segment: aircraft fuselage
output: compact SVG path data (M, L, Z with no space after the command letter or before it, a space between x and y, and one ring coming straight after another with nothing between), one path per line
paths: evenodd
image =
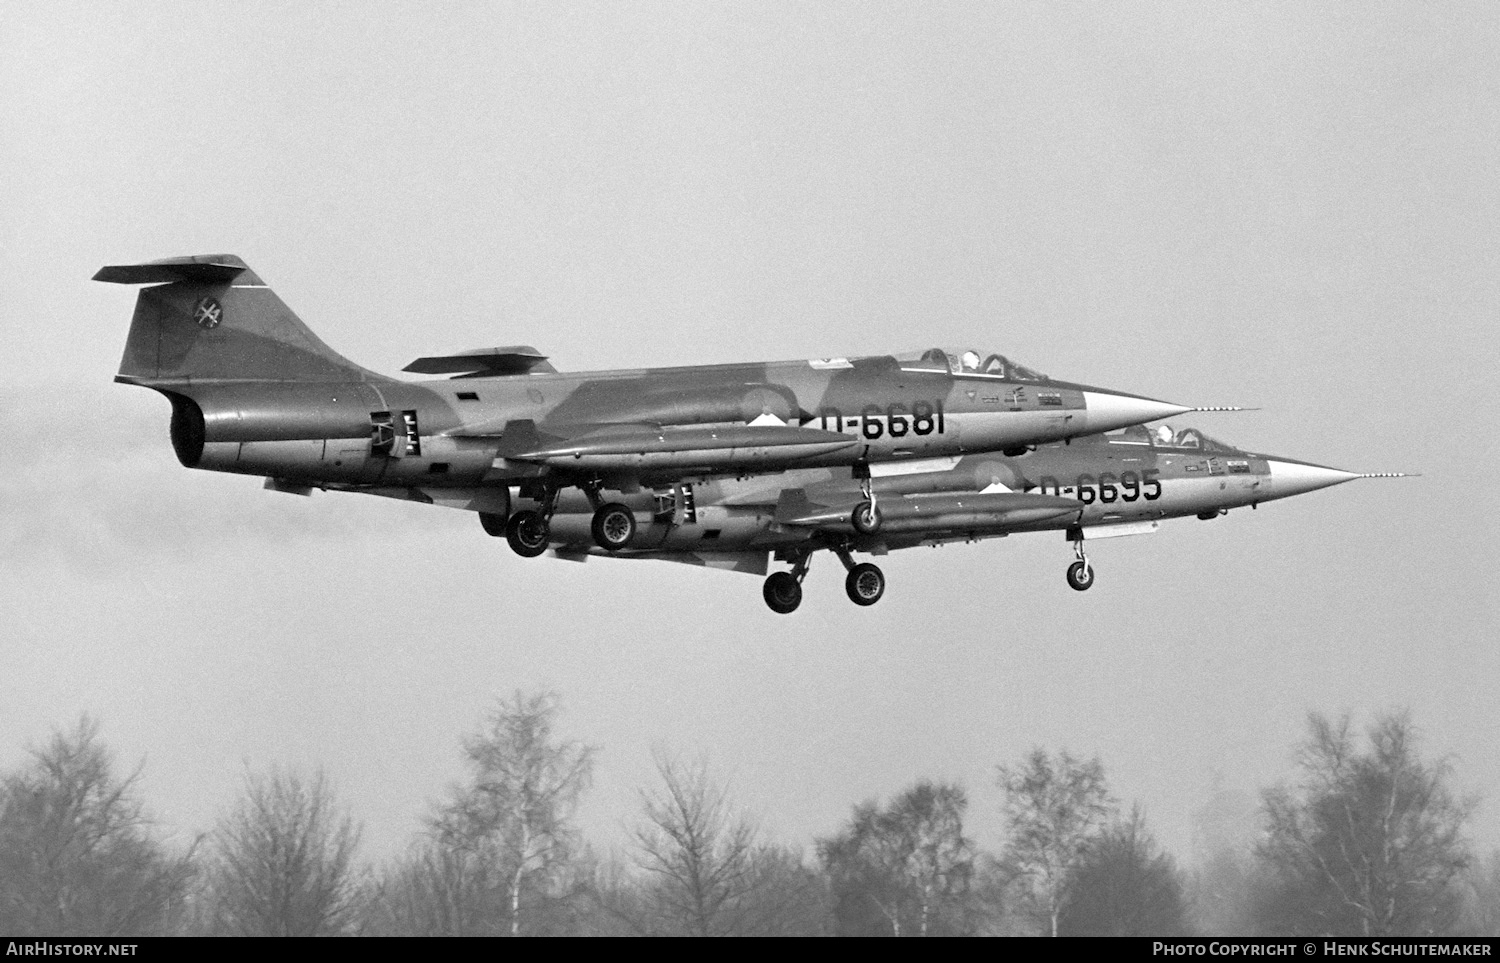
M385 379L310 383L136 381L170 394L179 410L174 440L180 457L190 467L274 477L289 483L460 488L500 484L537 476L539 466L565 472L627 475L647 483L692 472L769 470L919 459L1014 447L1118 426L1181 407L1063 382L1018 383L986 376L903 370L893 357L860 358L837 370L821 370L806 361L408 382ZM757 445L743 438L719 448L672 445L683 429L723 425L741 429L759 419L763 425L788 425L812 436ZM534 451L511 451L527 458L506 458L505 437L518 423L535 432ZM641 441L649 432L666 433L669 450L655 451ZM623 446L601 447L612 434L623 437Z
M862 498L860 482L845 468L798 470L752 478L702 478L665 493L643 493L628 500L641 522L631 549L621 553L776 551L843 538L853 550L881 552L918 545L1001 536L1021 531L1080 530L1085 538L1105 536L1129 524L1221 512L1297 494L1358 476L1219 446L1216 450L1123 442L1094 435L1068 443L1049 443L1019 456L983 453L903 465L900 473L877 473L872 485L885 519L879 532L864 536L847 523L848 510ZM552 521L552 536L563 552L598 553L589 536L587 503L579 498L562 501ZM1051 496L1067 504L1011 507L987 503L987 492ZM802 491L813 507L788 516L782 493ZM1309 485L1307 471L1327 472L1326 480ZM680 512L677 501L691 500L692 513Z

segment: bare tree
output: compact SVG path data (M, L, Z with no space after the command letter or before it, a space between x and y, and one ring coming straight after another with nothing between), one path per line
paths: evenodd
M695 921L680 878L668 878L643 867L639 852L633 865L614 858L597 866L592 884L594 911L585 928L590 935L629 936L711 935L734 936L823 936L832 934L832 918L827 887L820 872L806 864L797 850L772 844L756 844L748 854L746 870L737 893L719 903L717 912Z
M1148 831L1140 808L1135 806L1127 818L1116 820L1094 839L1086 850L1070 885L1071 897L1059 917L1058 934L1068 936L1146 936L1173 937L1187 935L1187 911L1183 880L1170 856L1160 849Z
M244 793L234 810L221 819L212 837L212 857L209 874L210 930L221 934L271 936L315 936L348 934L358 916L362 894L353 863L360 832L336 803L321 770L310 778L275 767L266 774L247 774Z
M471 850L442 845L428 838L413 845L406 855L386 867L373 889L366 929L371 935L404 936L441 936L479 933L476 921L485 918L486 905L475 895L494 891L492 887L476 880L484 865Z
M963 933L969 929L967 900L974 871L975 853L971 842L963 835L963 816L968 802L962 788L954 784L922 781L881 808L872 802L857 806L845 832L819 842L819 853L833 886L841 932L848 934L930 935ZM871 926L870 909L879 914L880 930Z
M1062 750L1055 759L1037 747L1020 767L999 766L999 783L1006 796L1005 809L1010 834L1005 857L1024 902L1041 922L1043 931L1058 936L1060 917L1072 896L1071 886L1089 845L1114 810L1099 760L1081 762Z
M171 934L180 923L192 874L191 854L174 858L149 832L150 823L134 793L140 770L121 780L114 777L112 756L98 740L99 724L84 715L70 733L56 732L45 748L30 750L31 762L0 778L0 932L45 936L130 936Z
M757 936L824 936L832 934L832 916L830 895L822 873L807 864L800 850L772 844L763 844L756 847L752 855L750 879L744 897L740 900L734 932L738 935Z
M1360 753L1346 716L1335 723L1316 713L1309 717L1309 736L1298 752L1302 781L1296 788L1276 787L1263 795L1267 832L1259 854L1274 871L1276 886L1262 908L1262 926L1271 931L1296 935L1409 936L1443 934L1455 924L1461 903L1455 883L1470 859L1461 834L1475 803L1456 797L1448 787L1451 771L1446 761L1424 762L1416 752L1416 732L1404 712L1380 716L1367 732L1369 750Z
M705 763L683 764L657 751L654 760L662 783L658 790L642 793L645 820L634 832L640 868L650 876L654 923L660 930L698 936L729 935L735 927L738 905L751 886L757 831L751 822L733 809L723 788L711 781Z
M656 790L642 792L643 820L635 832L634 873L614 860L601 866L594 885L600 909L613 924L602 931L646 935L731 936L818 935L827 932L827 891L817 873L805 866L798 852L762 842L754 823L733 806L726 791L712 780L704 762L684 764L658 751L653 755L661 783Z
M452 935L499 933L516 936L558 931L552 920L570 891L568 865L578 842L573 820L580 797L590 782L594 749L578 742L559 740L553 732L558 709L556 696L550 693L527 695L519 692L489 713L480 731L464 740L464 754L470 770L470 781L454 789L451 800L431 821L432 847L407 868L421 878L430 903L425 916L437 931Z

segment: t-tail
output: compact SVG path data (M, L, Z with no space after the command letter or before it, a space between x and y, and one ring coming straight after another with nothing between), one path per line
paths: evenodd
M280 477L333 477L340 471L357 475L370 458L367 451L375 415L390 416L381 391L396 382L356 365L327 346L237 256L207 255L104 267L93 278L102 282L151 285L140 292L116 381L153 388L172 402L171 441L184 466Z
M153 285L140 291L117 381L173 392L199 385L256 382L338 382L388 380L349 361L321 341L241 259L232 255L205 255L101 268L93 280L115 283Z

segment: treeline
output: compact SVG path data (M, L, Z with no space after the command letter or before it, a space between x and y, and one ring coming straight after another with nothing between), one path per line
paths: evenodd
M179 850L164 842L137 798L138 771L120 777L94 723L87 718L32 750L28 761L0 777L0 934L29 936L232 935L1345 935L1500 935L1500 853L1476 861L1463 835L1476 801L1454 793L1449 765L1419 756L1412 724L1400 713L1382 717L1361 736L1343 721L1312 715L1294 781L1264 791L1252 832L1235 831L1233 807L1212 799L1202 814L1196 866L1186 872L1154 840L1139 807L1122 808L1111 793L1100 761L1040 750L996 770L1006 816L1007 840L1000 852L982 852L965 832L967 793L954 782L922 781L885 800L861 803L809 853L768 841L702 764L657 754L655 785L642 790L639 819L625 852L603 858L580 837L574 817L589 784L595 749L558 736L555 696L518 694L500 702L462 745L467 775L424 820L424 829L401 857L374 868L358 862L360 830L321 775L279 769L247 774L242 794L212 830Z

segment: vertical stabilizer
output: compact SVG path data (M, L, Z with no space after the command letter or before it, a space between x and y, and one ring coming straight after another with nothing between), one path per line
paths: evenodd
M388 380L349 361L322 342L241 259L232 255L209 255L102 268L93 279L113 283L155 285L141 290L116 381L157 387L244 381L301 382Z

